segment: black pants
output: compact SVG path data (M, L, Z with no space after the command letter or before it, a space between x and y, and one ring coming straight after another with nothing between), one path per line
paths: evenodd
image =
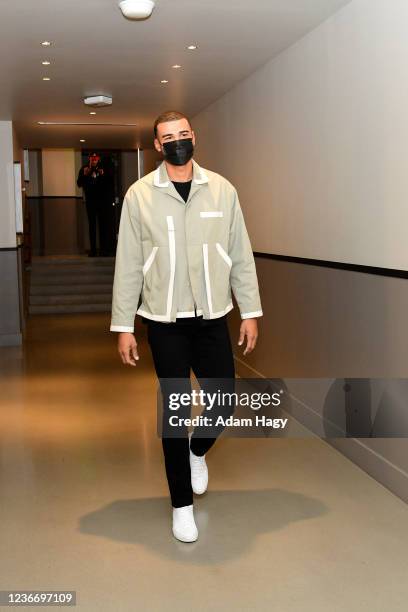
M107 200L88 198L86 201L86 205L88 220L89 231L90 249L92 254L96 254L97 250L96 233L98 224L98 229L100 253L103 255L114 254L114 220L112 212L113 208Z
M191 390L190 375L190 367L193 371L203 391L209 392L219 385L219 379L223 379L223 389L230 392L234 391L235 369L226 315L218 319L204 320L201 316L189 319L180 319L173 323L164 323L147 320L147 335L162 393L164 398L168 395L169 387L175 383L165 379L178 379L178 385L182 378L185 382L183 390ZM167 403L163 400L163 422L162 441L167 479L173 508L193 504L189 455L189 444L186 427L182 432L180 437L165 437L165 425L168 421L169 412ZM224 427L220 426L211 430L211 437L204 437L208 429L195 428L191 441L191 451L197 455L204 455L213 444ZM214 404L210 412L214 420L220 414L225 417L230 415L233 411L232 405L224 404ZM182 413L189 416L191 406ZM202 414L208 414L204 408Z

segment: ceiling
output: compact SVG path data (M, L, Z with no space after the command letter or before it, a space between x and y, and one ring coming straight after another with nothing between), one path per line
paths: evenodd
M115 0L0 0L0 21L3 27L0 42L0 120L14 120L21 146L30 148L51 147L82 147L131 148L152 146L152 123L160 112L174 107L192 117L217 99L257 68L300 38L350 0L159 0L150 19L138 22L125 20ZM85 95L113 95L112 107L97 110L97 114L92 117L82 100ZM38 125L39 121L93 123L91 126L56 126ZM195 51L186 51L186 46L193 43L199 46ZM54 41L48 49L40 45L43 40ZM42 60L52 61L50 66L42 67ZM51 76L51 81L42 81L43 76ZM180 64L183 68L173 69L172 64ZM168 84L161 84L160 79L168 79ZM87 142L82 146L79 138L84 138Z

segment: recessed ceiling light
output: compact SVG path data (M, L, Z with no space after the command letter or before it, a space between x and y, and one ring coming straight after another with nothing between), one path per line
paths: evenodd
M41 45L45 47L48 47L52 45L52 42L48 41L45 41L41 42Z
M82 143L86 142L85 139L80 139L81 144Z
M172 66L172 68L177 69L181 68L181 65L176 64Z
M164 84L169 83L167 82L169 81L164 79L160 81L163 85Z
M189 50L193 50L197 49L197 45L191 44L193 45L190 45L186 48Z
M135 123L108 123L106 122L102 123L98 123L94 121L88 122L78 122L56 121L48 121L36 122L43 125L52 126L89 126L96 127L100 126L109 127L139 127L139 124Z
M47 66L51 64L51 62L46 60L44 61L42 61L42 65Z
M51 80L50 77L43 77L43 81L50 81Z
M92 111L88 114L92 115L96 115L96 112L94 111Z

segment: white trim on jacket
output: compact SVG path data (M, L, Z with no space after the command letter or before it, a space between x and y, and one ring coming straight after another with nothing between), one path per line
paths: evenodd
M168 292L167 301L167 307L166 316L168 320L171 315L173 294L175 278L176 264L176 255L175 234L175 230L173 216L166 216L167 221L168 231L169 245L170 267L170 275Z
M232 267L232 260L227 253L223 248L221 244L217 242L216 244L216 248L219 253L221 256L225 261L230 268Z
M208 176L206 174L203 169L199 166L197 162L194 163L200 176L200 178L193 179L193 182L199 185L205 184L209 182ZM162 187L164 188L169 186L170 181L160 182L160 169L161 165L159 165L154 172L153 179L153 184L157 187Z
M159 247L158 246L154 246L142 269L143 273L144 277L150 268L153 262Z
M111 325L110 327L110 331L119 332L129 332L133 333L134 331L134 326L127 326L115 325Z
M264 315L263 314L262 310L258 310L260 311L255 311L247 313L241 313L241 318L243 319L260 317Z
M228 313L233 307L232 301L221 311L214 312L212 302L212 296L210 280L209 272L208 255L208 243L203 243L203 251L204 269L206 289L207 297L210 319L214 318L218 318Z

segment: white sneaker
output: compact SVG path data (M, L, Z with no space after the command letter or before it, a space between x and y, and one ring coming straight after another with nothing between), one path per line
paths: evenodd
M208 484L208 470L205 458L205 455L201 456L196 456L190 449L190 459L191 479L192 489L195 494L203 494L207 490ZM189 441L191 441L192 432L189 436Z
M193 504L188 506L173 508L173 524L172 528L173 534L177 539L183 542L193 542L197 540L198 536L198 530L195 523L193 511Z

